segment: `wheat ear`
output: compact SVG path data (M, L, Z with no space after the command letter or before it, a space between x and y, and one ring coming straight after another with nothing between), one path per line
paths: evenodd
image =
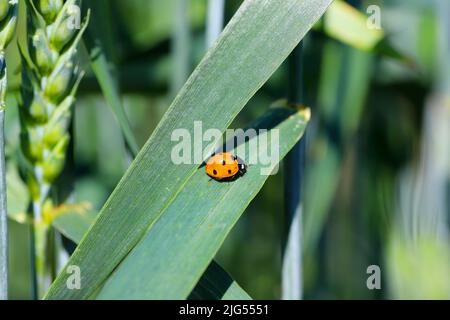
M68 131L78 85L82 77L82 73L76 62L77 48L83 33L88 23L89 13L82 24L78 25L80 10L80 1L74 0L41 0L37 1L27 0L28 14L28 55L22 53L23 61L25 65L22 78L22 103L20 107L21 135L21 147L24 157L27 161L26 173L28 186L32 201L34 227L35 288L35 293L38 297L42 297L51 281L54 259L48 256L48 232L50 228L53 204L49 194L52 186L64 167L66 151L70 137Z

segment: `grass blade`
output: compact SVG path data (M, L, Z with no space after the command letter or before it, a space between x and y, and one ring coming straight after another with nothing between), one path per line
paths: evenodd
M333 2L324 18L324 30L329 36L358 49L370 51L374 49L385 36L383 29L374 27L370 28L368 27L369 21L368 17L364 14L344 1L338 0Z
M5 118L6 110L5 112L7 81L7 71L5 57L3 52L0 52L0 300L8 300L8 232L7 209L7 196L6 173L5 141Z
M202 121L203 128L215 128L223 132L257 90L265 83L312 26L323 14L332 0L246 0L230 22L213 48L207 54L186 83L143 148L138 155L102 209L98 218L69 261L67 265L78 265L82 271L82 288L78 290L67 290L66 281L69 275L63 269L45 297L49 299L78 299L87 298L101 286L111 273L145 234L149 227L157 221L164 209L168 207L187 181L196 171L198 165L174 165L171 160L171 133L178 128L185 128L194 137L193 121ZM201 158L203 151L192 151L194 159Z
M0 300L7 300L8 296L8 239L7 216L6 195L7 197L6 186L6 168L4 134L5 110L0 110L0 174L1 172L0 181Z
M229 275L225 270L220 267L214 260L208 267L189 296L189 300L251 300L251 298Z
M284 179L285 193L285 237L283 245L282 280L282 299L287 300L298 300L302 298L302 274L303 270L302 265L302 248L303 242L302 238L303 214L303 186L306 146L306 140L302 138L292 149L286 157L285 164L285 175ZM289 82L290 86L289 95L289 103L298 104L302 102L302 42L298 47L292 52L288 60L289 64Z
M89 228L94 222L97 215L95 212L88 211L84 212L77 212L69 212L62 214L55 218L52 222L53 226L62 234L66 237L74 242L74 243L79 244L83 236L85 235Z
M229 275L220 265L213 261L202 276L191 294L190 298L194 300L207 300L214 299L218 300L222 299L227 300L251 300L251 298ZM61 233L75 243L78 244L89 228L95 221L96 213L92 212L69 212L59 216L53 220L53 226Z
M189 7L189 1L181 0L175 0L175 23L172 41L172 50L174 70L172 71L173 76L171 84L171 90L174 97L185 82L189 75L191 70L190 40Z
M188 299L195 300L203 299L242 300L250 300L251 298L237 283L232 281L231 277L213 261L203 275L190 295ZM225 6L224 0L208 0L207 24L206 29L206 48L210 48L217 39L223 29L223 25ZM221 283L220 287L214 284L216 283Z
M261 174L260 169L265 166L259 163L251 165L246 175L231 183L219 183L208 178L204 172L204 168L199 168L183 189L165 211L161 218L156 222L144 238L121 264L108 280L98 295L99 299L186 299L200 277L221 246L227 235L248 205L262 187L268 176ZM274 129L279 130L279 154L282 159L301 137L305 129L308 117L307 112L284 108L277 108L264 115L252 128L270 130L248 140L247 145L266 136L268 140L266 147L260 146L255 152L261 160L261 154L267 154L268 146L271 146ZM278 165L271 163L272 168ZM256 154L249 154L249 158Z
M96 77L108 105L111 109L122 131L127 147L134 157L138 154L139 148L124 108L118 86L117 80L114 75L113 64L109 62L109 58L104 49L107 44L102 43L100 39L110 39L107 30L98 23L88 26L86 34L84 38L84 43L89 53L91 62L91 67ZM90 1L89 5L92 9L93 21L107 21L104 7L108 5L105 1L97 1Z
M136 156L139 150L138 144L135 139L123 105L122 105L120 96L117 85L109 68L109 64L104 53L100 47L91 47L87 45L88 49L90 50L91 64L92 69L94 72L101 88L107 102L114 114L121 129L128 147L132 154Z

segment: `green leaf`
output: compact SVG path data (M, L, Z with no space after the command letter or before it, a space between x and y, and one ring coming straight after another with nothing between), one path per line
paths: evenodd
M191 293L189 297L190 300L251 300L251 298L228 274L225 270L220 267L214 260L208 267Z
M121 129L127 145L133 156L137 155L139 148L123 106L116 77L114 72L113 65L105 51L105 47L110 49L109 43L104 43L99 39L108 39L111 37L109 29L105 26L108 15L104 12L108 4L103 1L96 0L89 3L92 8L93 19L98 22L88 26L87 32L84 38L84 43L89 53L91 63L91 67L97 79L108 105L111 109ZM102 25L100 22L104 22Z
M379 54L402 62L412 67L416 66L412 58L404 54L392 46L383 28L368 28L368 22L369 16L341 0L335 0L324 15L324 19L317 24L316 28L322 29L325 34L334 39L357 49L365 51L375 52Z
M7 166L6 179L8 188L7 189L7 208L8 218L9 218L19 223L23 223L28 222L27 212L30 196L27 187L22 180L19 175L18 169L16 164L12 161L10 161Z
M88 49L90 50L91 66L99 83L106 100L112 111L121 129L128 147L134 156L137 155L139 148L134 136L128 119L124 107L121 102L121 99L116 82L109 68L109 64L104 53L103 52L101 47L97 46L91 47L87 45Z
M90 211L84 212L68 212L57 216L52 222L53 226L62 234L75 243L78 244L86 233L95 220L97 213Z
M68 290L66 286L68 275L65 269L60 273L47 294L47 299L78 299L87 298L101 286L111 273L159 218L197 169L199 165L174 165L171 160L171 135L176 128L184 128L193 136L194 121L202 121L203 128L215 128L223 132L259 88L265 83L312 26L323 14L332 0L246 0L225 29L215 45L209 51L183 87L153 133L121 180L101 211L97 220L69 260L68 265L78 265L82 271L82 288L78 290ZM203 153L195 150L191 154L201 158ZM212 150L211 146L205 153Z
M326 34L335 39L359 49L369 51L374 49L384 36L384 29L368 28L367 23L368 17L350 5L340 0L335 0L325 15L323 21L323 28Z
M144 238L121 264L108 280L98 295L99 299L186 299L200 277L221 246L227 235L248 205L262 187L268 176L261 173L261 169L269 165L258 163L250 166L245 175L232 183L221 183L207 178L203 168L199 168L183 189L165 211L161 218L155 223ZM307 112L284 108L278 108L268 112L252 128L269 130L250 139L246 144L245 149L255 153L247 154L250 159L256 155L261 159L263 154L271 154L274 141L279 150L280 160L293 147L303 134L308 118ZM248 145L253 141L258 142L258 150L249 149ZM278 162L270 164L270 168L276 167ZM277 134L272 142L274 131L279 135L279 142ZM260 142L267 137L267 144ZM236 150L231 151L236 154Z
M315 250L324 226L338 186L341 161L339 152L334 145L322 137L318 137L315 141L315 158L311 161L306 175L305 194L305 199L308 199L305 203L304 228L304 248L305 254L309 254Z
M228 274L225 270L220 267L214 260L202 276L191 294L191 299L205 300L210 299L245 300L250 300L251 298ZM95 221L96 213L92 212L69 212L60 215L52 221L53 226L61 233L75 243L78 244L89 228Z
M434 300L446 300L450 299L450 277L448 271L450 267L450 247L446 239L442 240L436 237L427 235L418 237L412 241L408 239L404 232L404 227L396 225L393 229L388 241L385 256L388 284L389 282L389 298L394 299L406 299L417 300L421 299Z

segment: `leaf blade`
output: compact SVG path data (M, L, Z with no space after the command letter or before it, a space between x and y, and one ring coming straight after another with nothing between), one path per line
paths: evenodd
M220 267L214 260L208 267L208 268L202 276L192 292L190 293L189 298L191 300L252 300L250 296L240 287L238 283L231 278L225 270Z
M329 36L349 45L362 50L370 51L374 49L378 43L382 40L385 35L383 29L379 28L368 28L368 17L364 14L344 1L338 0L333 2L324 19L324 30Z
M93 212L73 212L69 212L62 214L57 217L52 221L52 225L62 234L75 243L78 244L86 233L95 220L97 214Z
M92 47L87 45L88 50L90 51L91 67L95 75L107 102L108 105L111 109L120 127L126 142L133 156L136 156L139 150L138 144L135 138L124 108L121 102L121 98L117 86L116 82L109 68L109 65L105 55L103 52L101 47L97 46Z
M207 300L212 299L243 300L251 300L251 298L229 275L220 265L213 261L202 276L191 294L192 299ZM94 222L97 214L93 212L78 212L74 211L63 214L54 219L52 223L57 230L76 244L80 242L83 236Z
M155 223L141 242L137 245L106 282L97 298L102 299L186 299L196 283L216 254L227 235L248 205L262 187L268 176L262 175L260 170L265 166L261 162L251 165L245 175L232 183L219 183L206 177L203 167L199 169L165 211L159 220ZM260 144L256 154L248 154L250 158L255 155L260 159L262 154L268 154L268 146L273 146L277 141L276 137L279 133L279 160L284 157L300 138L304 131L308 120L307 112L283 108L278 108L270 111L259 120L255 129L270 129L266 135L262 133L245 143L246 147L255 141ZM279 164L270 162L271 167ZM269 140L265 143L261 142L265 138Z
M102 0L98 0L89 2L89 6L92 11L93 19L96 23L88 25L86 34L84 36L84 45L88 51L91 64L91 68L100 86L106 101L118 123L124 137L127 146L133 156L137 155L139 148L137 141L133 133L131 125L127 116L122 102L117 79L111 60L111 56L114 48L110 16L107 11L109 7L108 1Z

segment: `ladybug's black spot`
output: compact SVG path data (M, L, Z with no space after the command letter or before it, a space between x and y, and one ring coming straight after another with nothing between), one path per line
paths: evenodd
M217 175L217 171L215 170L213 170L213 174L216 175Z
M224 165L225 167L226 163L225 160L222 160L222 165Z
M228 174L231 174L231 170L228 170Z

